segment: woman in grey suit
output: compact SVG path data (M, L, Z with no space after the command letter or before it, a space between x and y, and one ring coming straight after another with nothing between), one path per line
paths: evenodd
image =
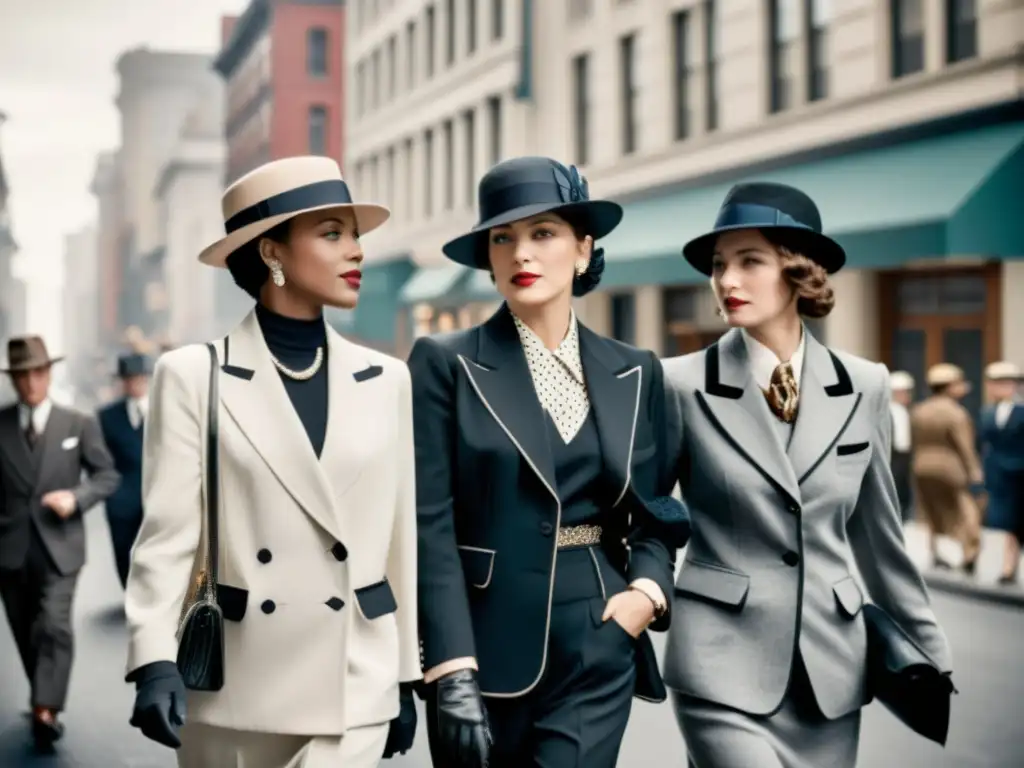
M678 478L692 517L692 536L676 586L665 673L693 768L852 768L856 761L861 708L866 702L866 631L860 609L870 599L890 614L944 671L951 668L950 648L930 606L927 591L904 546L897 495L888 462L890 444L888 375L885 366L825 347L807 332L800 316L821 318L835 305L827 275L843 267L843 248L823 234L817 206L804 192L778 184L759 183L734 186L724 202L713 231L685 245L684 256L708 277L730 329L717 343L700 352L664 361L665 377L676 393L685 428Z

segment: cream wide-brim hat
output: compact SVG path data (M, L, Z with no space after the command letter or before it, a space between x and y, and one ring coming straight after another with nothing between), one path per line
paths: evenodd
M1021 369L1013 363L1008 361L1000 361L989 364L985 369L984 374L986 379L992 381L1019 381L1024 380Z
M931 367L927 372L926 381L929 386L945 386L956 382L965 380L965 375L963 370L959 367L953 364L947 363L941 363Z
M301 214L319 210L339 208L351 211L355 217L359 235L364 235L382 225L391 216L388 207L370 203L354 203L336 160L321 156L297 156L272 161L257 168L232 183L223 194L222 205L226 236L203 249L198 261L211 266L224 268L231 253L279 224Z

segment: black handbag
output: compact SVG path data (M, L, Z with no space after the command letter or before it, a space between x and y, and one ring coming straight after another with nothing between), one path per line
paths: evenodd
M947 738L950 719L951 695L957 692L949 674L940 669L935 663L885 611L873 604L865 604L863 611L867 632L867 682L870 695L878 700L894 715L912 730L930 740L944 746Z
M184 613L179 630L179 644L176 664L187 689L199 691L219 691L224 685L224 634L223 615L217 599L219 540L218 536L219 488L218 452L219 440L218 420L219 402L218 380L219 364L215 347L208 342L211 364L208 398L205 484L206 546L204 566L199 573L192 599Z

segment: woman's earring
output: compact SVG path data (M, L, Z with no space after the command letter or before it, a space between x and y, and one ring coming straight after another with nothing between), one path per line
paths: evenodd
M285 278L280 262L274 261L269 264L269 268L271 273L271 278L275 286L282 287L285 285Z
M588 263L584 261L578 261L575 266L575 273L577 277L581 277L582 275L586 273L588 267Z

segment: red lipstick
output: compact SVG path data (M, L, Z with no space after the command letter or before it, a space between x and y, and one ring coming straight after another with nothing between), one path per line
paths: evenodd
M749 302L733 297L727 297L724 302L725 308L729 311L734 311L745 305L749 304Z
M528 272L522 271L514 275L511 281L514 284L520 287L529 287L541 276Z
M339 276L349 284L349 286L355 290L360 290L362 274L360 270L351 270Z

